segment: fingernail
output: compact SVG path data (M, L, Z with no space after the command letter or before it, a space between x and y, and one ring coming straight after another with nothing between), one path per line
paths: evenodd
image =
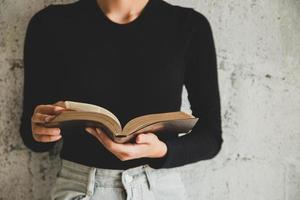
M63 109L55 110L55 113L58 114L63 113L61 112L65 111L64 107Z

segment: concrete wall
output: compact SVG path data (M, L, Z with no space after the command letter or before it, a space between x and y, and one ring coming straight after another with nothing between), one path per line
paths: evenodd
M268 200L300 200L300 194L300 55L300 0L248 0L244 1L230 0L174 0L167 2L184 6L193 7L207 16L212 24L218 56L219 80L221 92L224 145L219 155L212 160L199 162L176 169L181 171L191 199L220 200L251 200L255 199ZM59 166L58 148L49 153L38 154L30 152L23 145L18 132L21 109L23 76L22 53L24 34L29 18L38 10L51 3L67 3L67 1L37 0L0 0L0 136L0 200L30 199L45 199ZM184 91L183 110L188 110L189 105Z

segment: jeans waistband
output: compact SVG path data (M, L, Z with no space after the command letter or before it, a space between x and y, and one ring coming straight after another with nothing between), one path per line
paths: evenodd
M151 168L148 164L142 165L124 170L122 169L108 169L92 167L88 166L78 163L63 159L62 160L62 166L65 167L66 167L74 171L77 171L81 173L87 174L91 171L90 170L94 168L95 170L95 174L96 176L113 177L118 178L124 172L125 172L129 175L134 176L144 172L146 167L149 171L155 171L156 169Z
M62 160L62 169L66 171L70 174L76 176L81 176L83 180L87 180L87 194L93 195L94 186L105 187L130 187L132 183L135 184L141 183L148 184L150 190L154 183L154 178L153 173L159 170L157 169L151 168L148 164L142 165L135 167L123 170L124 169L106 169L87 166L82 164L63 159Z

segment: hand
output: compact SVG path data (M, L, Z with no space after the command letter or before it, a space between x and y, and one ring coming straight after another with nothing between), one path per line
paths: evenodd
M167 152L167 146L165 143L158 139L158 138L155 134L151 133L143 133L136 136L135 144L131 143L127 143L121 144L115 142L108 137L101 129L97 128L94 128L88 127L84 129L89 133L96 137L104 146L107 149L111 152L117 157L121 160L123 161L144 157L159 158L165 156Z
M41 142L52 142L61 139L60 128L47 128L43 126L43 123L47 121L51 121L54 117L62 111L67 109L66 108L64 102L65 101L59 101L52 105L51 104L45 105L38 105L34 110L31 120L32 131L33 137L36 141Z

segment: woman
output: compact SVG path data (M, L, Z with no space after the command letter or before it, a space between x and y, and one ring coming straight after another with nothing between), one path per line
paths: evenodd
M57 181L51 191L51 199L188 199L179 173L169 169L202 160L211 159L220 151L222 142L219 92L217 72L217 63L214 42L211 27L206 17L193 9L172 5L162 0L80 0L76 2L64 5L51 5L37 12L31 19L27 28L24 50L24 90L23 111L20 132L25 145L35 152L45 152L51 149L59 140L63 139L63 145L60 155L62 159L62 167L57 176ZM193 115L200 118L190 133L181 136L165 133L157 135L153 133L142 134L136 137L136 144L117 144L110 140L101 130L88 127L77 129L44 128L41 124L64 110L64 100L70 100L91 103L105 107L117 115L122 124L139 115L180 110L183 84L186 88Z

